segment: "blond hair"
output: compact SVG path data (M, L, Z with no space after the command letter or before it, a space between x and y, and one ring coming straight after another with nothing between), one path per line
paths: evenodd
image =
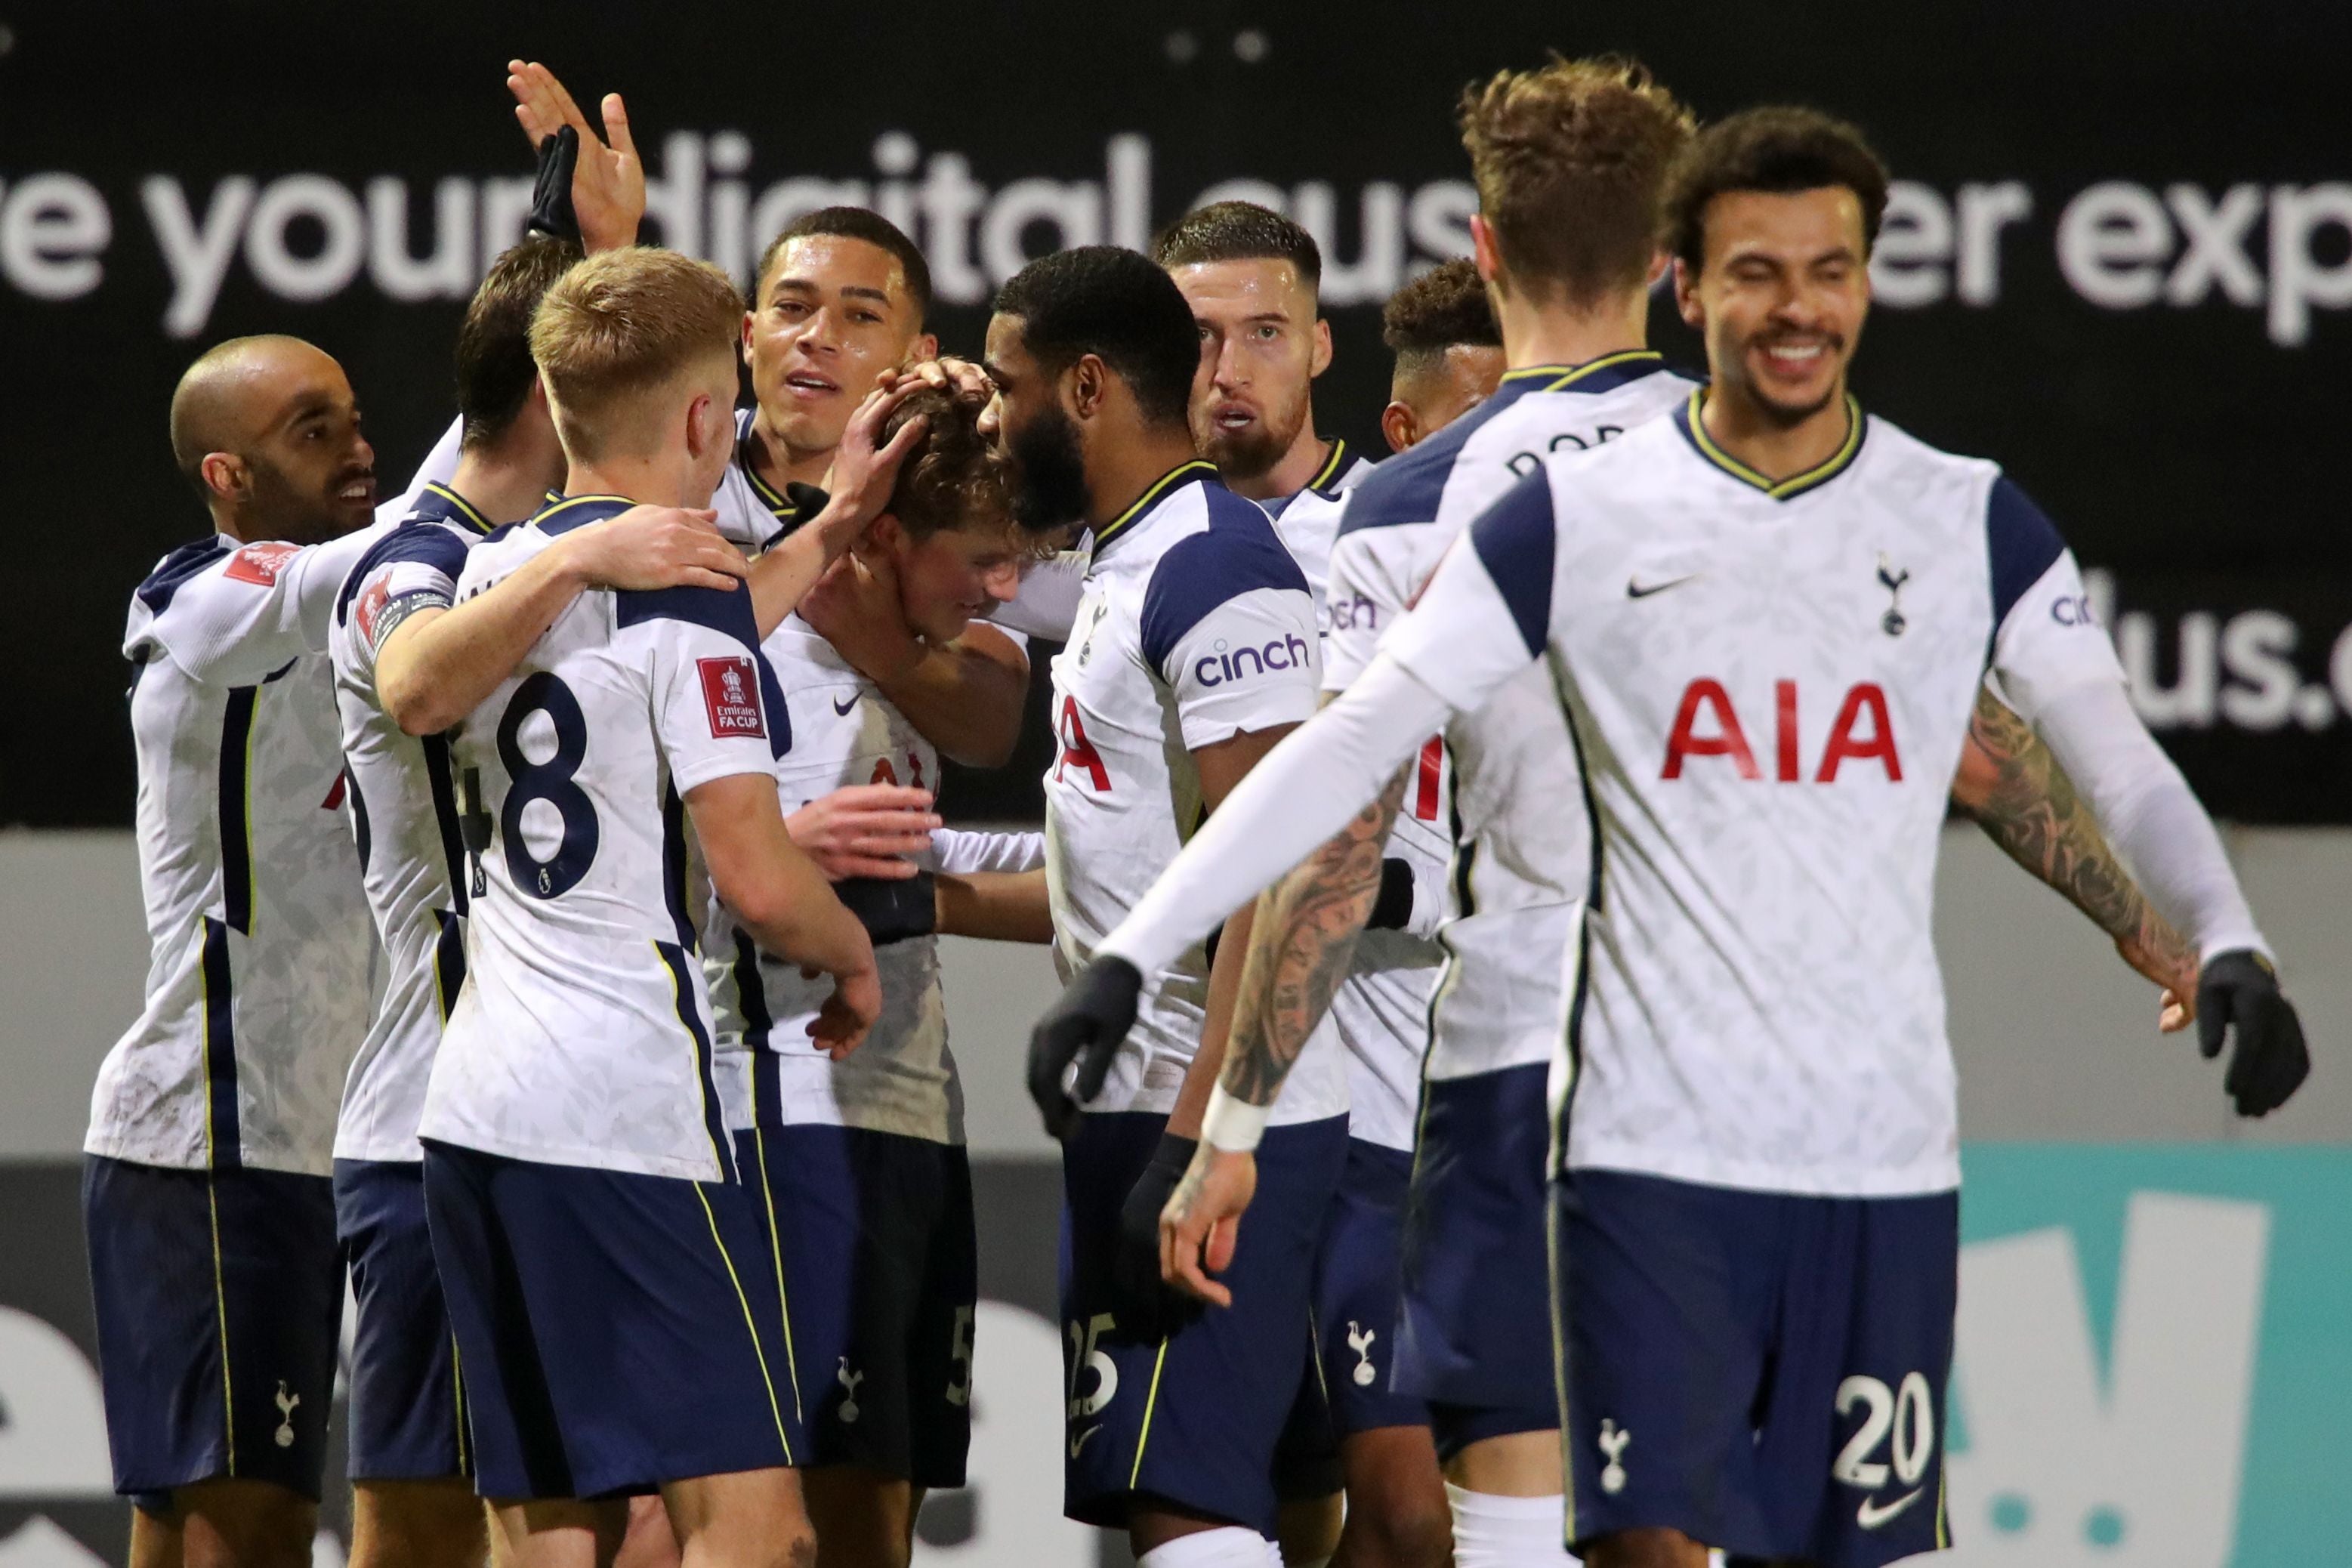
M573 267L548 289L530 321L530 349L545 384L564 448L572 458L592 461L631 446L638 433L628 428L677 377L716 357L732 360L745 307L729 277L714 267L661 248L635 247L599 253Z
M1615 55L1571 61L1554 54L1545 65L1525 71L1505 71L1465 89L1459 108L1464 144L1470 156L1482 214L1493 231L1504 267L1505 287L1538 298L1561 298L1572 307L1592 307L1645 279L1658 239L1661 195L1669 165L1696 132L1696 118L1638 63Z

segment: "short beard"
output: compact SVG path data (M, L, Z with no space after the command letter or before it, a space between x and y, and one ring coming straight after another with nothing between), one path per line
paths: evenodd
M254 477L253 501L248 513L253 529L247 537L282 541L299 545L323 542L341 536L351 529L333 498L299 493L278 469L265 462L248 458Z
M1015 521L1024 528L1039 531L1084 520L1090 500L1077 430L1064 411L1055 406L1014 437L1009 447L1018 476L1013 505Z
M1207 417L1193 426L1194 443L1203 455L1217 466L1227 481L1249 482L1264 477L1286 457L1306 424L1308 403L1303 396L1286 410L1269 410L1247 429L1238 432L1225 432Z

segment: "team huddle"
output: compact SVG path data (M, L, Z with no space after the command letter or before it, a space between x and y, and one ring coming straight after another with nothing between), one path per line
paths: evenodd
M134 594L126 637L151 963L144 1011L100 1068L83 1184L110 1441L137 1565L308 1563L349 1280L354 1563L906 1564L924 1496L964 1484L973 1401L989 1388L959 1065L949 1048L939 937L1049 944L1066 985L1016 1066L1063 1152L1061 1310L1066 1514L1123 1533L1145 1567L1787 1563L1868 1568L1948 1543L1941 1468L1958 1260L1959 1136L1930 904L1941 825L1957 809L2107 933L2254 1117L2283 1104L2309 1070L2301 1028L2209 818L2138 720L2058 530L1994 463L1942 453L1864 410L1848 388L1888 174L1854 130L1811 110L1756 109L1705 126L1636 64L1553 59L1465 91L1475 252L1408 282L1383 315L1395 361L1379 464L1317 434L1310 385L1330 360L1315 240L1276 211L1225 201L1181 216L1143 252L1088 246L1034 260L1003 285L976 357L941 354L921 248L874 212L823 208L772 237L746 298L718 268L636 243L645 182L618 98L593 127L544 67L515 61L507 80L541 165L530 235L490 267L458 332L456 423L401 498L383 504L345 371L298 338L236 338L199 357L173 398L171 446L215 531L167 555ZM1043 833L954 830L933 809L942 761L1001 767L1020 739L1034 637L1055 643ZM1708 363L1685 377L1647 346L1652 294L1664 279Z

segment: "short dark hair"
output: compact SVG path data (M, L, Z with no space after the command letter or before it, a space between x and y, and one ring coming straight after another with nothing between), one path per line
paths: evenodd
M541 299L557 279L583 258L579 242L534 234L499 256L474 293L458 331L456 353L457 403L463 426L461 443L469 450L503 437L520 414L538 374L529 342L530 324Z
M1486 288L1470 258L1456 258L1444 262L1406 283L1385 304L1382 313L1382 338L1396 358L1399 372L1417 374L1455 345L1500 348L1500 333Z
M1694 271L1704 266L1705 211L1715 196L1734 192L1792 193L1841 186L1854 192L1862 208L1866 257L1878 234L1888 196L1888 171L1856 127L1814 110L1797 107L1765 107L1738 112L1707 129L1693 141L1669 174L1664 203L1664 240L1670 251Z
M1312 290L1319 288L1322 260L1315 237L1297 223L1263 205L1231 199L1194 209L1163 229L1152 243L1151 258L1164 268L1225 261L1269 259L1288 260Z
M900 263L908 288L918 308L918 329L928 317L933 299L931 276L922 249L902 230L882 216L864 207L842 205L815 209L791 221L770 241L762 253L753 277L754 301L780 252L794 239L821 236L846 237L868 243L890 254Z
M1099 244L1063 250L1031 262L1001 287L993 304L994 312L1021 319L1023 343L1040 363L1057 373L1086 353L1094 353L1129 385L1146 419L1155 424L1185 424L1192 386L1201 362L1200 337L1190 308L1170 275L1140 252Z
M1540 68L1503 73L1465 88L1458 109L1463 143L1470 157L1481 215L1491 227L1503 265L1505 287L1539 298L1563 296L1570 306L1591 307L1645 280L1656 242L1658 199L1667 168L1692 134L1696 120L1640 63L1615 55L1571 61L1555 54Z

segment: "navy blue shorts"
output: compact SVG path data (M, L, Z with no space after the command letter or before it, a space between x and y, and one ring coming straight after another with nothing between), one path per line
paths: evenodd
M803 1447L777 1333L782 1310L747 1187L520 1161L427 1141L423 1172L432 1241L464 1377L478 1491L497 1500L641 1494L673 1480L793 1464Z
M783 1332L798 1407L810 1433L806 1466L856 1463L930 1489L962 1486L970 1441L973 1336L977 1280L971 1173L965 1149L911 1137L825 1124L738 1131L737 1162L748 1183L764 1238L781 1231L779 1293L785 1305Z
M1670 1527L1738 1556L1801 1560L1832 1568L1870 1568L1947 1544L1942 1465L1946 1388L1953 1342L1958 1247L1958 1195L1841 1199L1734 1190L1626 1173L1578 1170L1557 1184L1555 1214L1567 1388L1570 1536L1578 1542L1635 1527Z
M1353 1138L1349 1141L1346 1169L1325 1226L1316 1277L1318 1348L1333 1424L1340 1436L1392 1426L1429 1426L1431 1417L1427 1402L1392 1389L1391 1374L1399 1337L1402 1229L1413 1155Z
M355 1319L349 1381L349 1475L354 1481L438 1479L471 1476L463 1387L428 1231L422 1163L336 1161L334 1192L338 1231L349 1260Z
M1465 1078L1427 1081L1402 1241L1402 1317L1396 1341L1395 1391L1428 1401L1439 1453L1449 1459L1470 1442L1520 1432L1550 1430L1559 1426L1545 1234L1546 1166L1549 1139L1546 1064L1532 1064Z
M1139 1495L1273 1535L1278 1504L1274 1478L1276 1453L1304 1379L1311 1377L1311 1281L1316 1250L1346 1158L1346 1118L1269 1129L1258 1152L1256 1196L1242 1222L1234 1264L1220 1278L1234 1292L1232 1309L1213 1309L1166 1338L1137 1339L1119 1331L1112 1269L1121 1205L1159 1145L1166 1118L1148 1112L1087 1113L1065 1146L1061 1289L1066 1396L1066 1515L1084 1522L1120 1528Z
M83 1202L105 1411L116 1490L155 1510L169 1508L172 1489L218 1477L271 1481L315 1500L321 1495L329 1412L332 1405L344 1284L329 1178L250 1168L178 1169L91 1156L84 1158Z

